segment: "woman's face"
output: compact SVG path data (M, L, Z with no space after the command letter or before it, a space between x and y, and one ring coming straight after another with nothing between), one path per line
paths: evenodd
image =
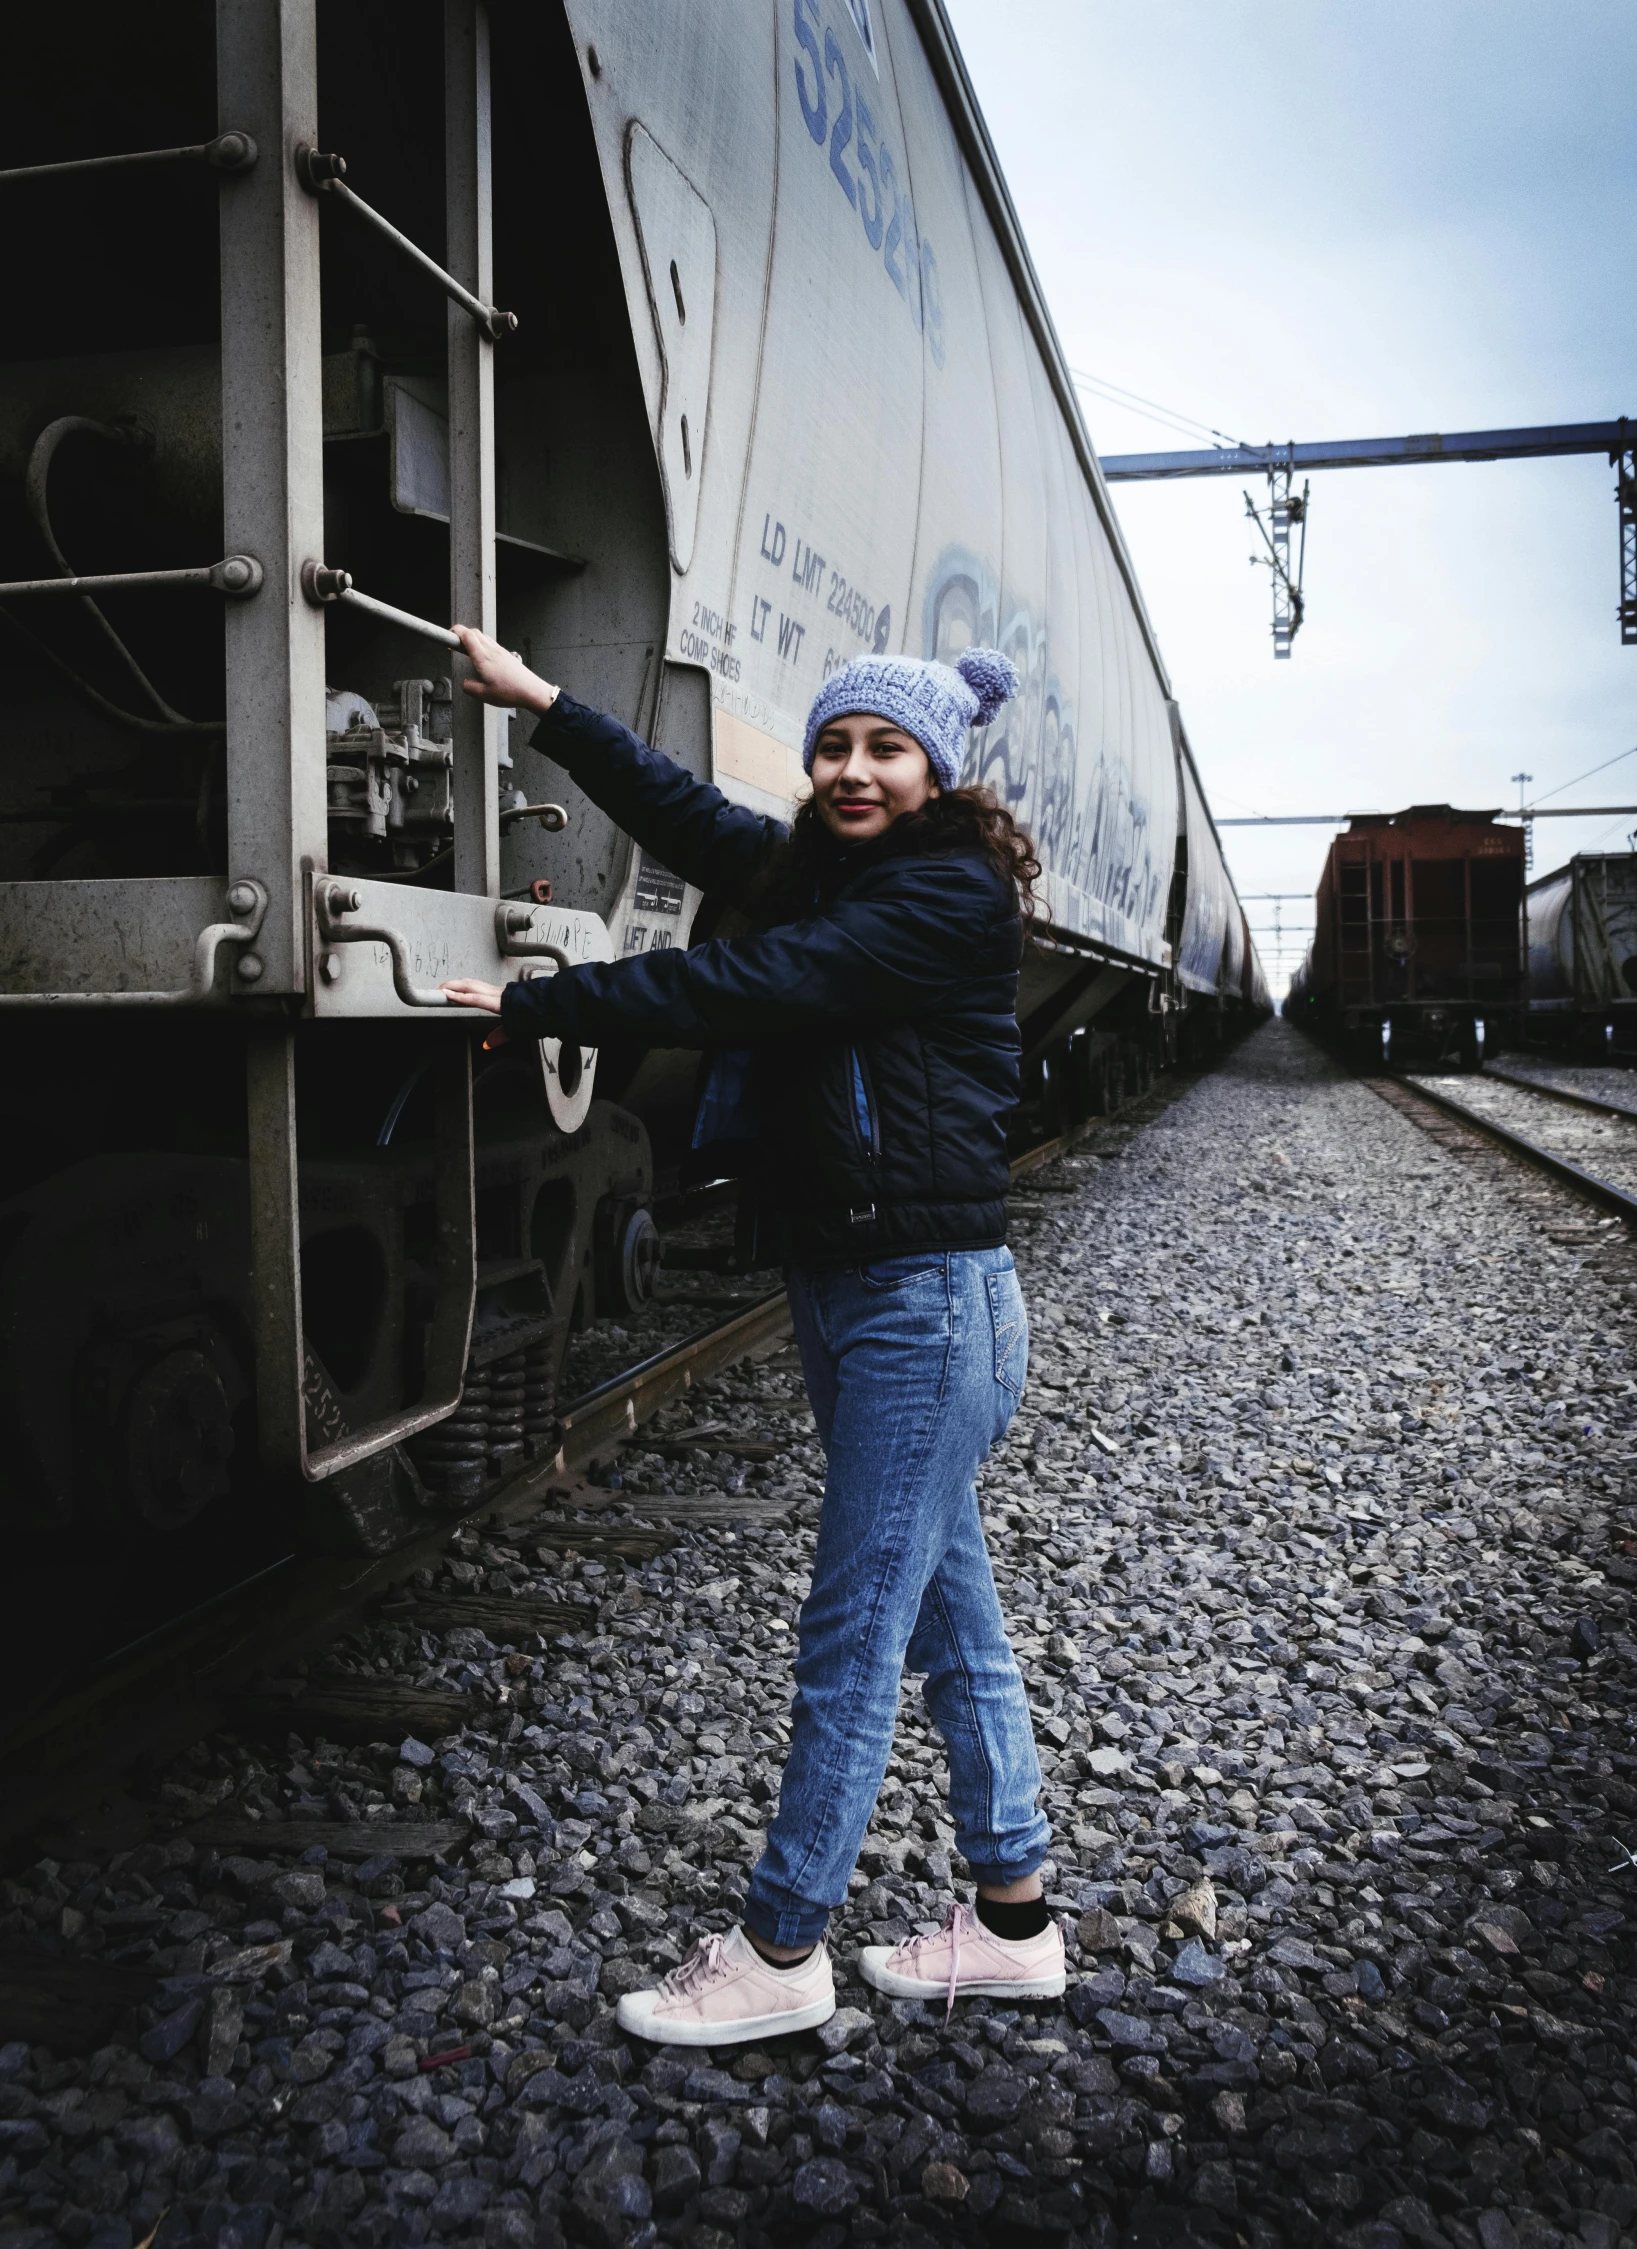
M898 817L918 810L939 793L925 750L907 732L875 714L846 714L828 723L816 742L811 778L819 817L833 834L846 841L868 840L884 832Z

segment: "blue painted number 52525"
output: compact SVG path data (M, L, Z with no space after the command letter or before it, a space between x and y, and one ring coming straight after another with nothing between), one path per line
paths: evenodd
M825 27L821 46L816 0L793 0L793 25L798 51L793 59L797 94L807 131L817 147L828 145L828 168L850 206L857 211L869 248L881 254L886 273L919 331L923 328L936 366L945 364L944 326L936 263L931 244L919 237L909 196L901 191L892 152L880 139L866 99L851 85L843 49L833 29ZM838 99L832 119L830 100L832 83ZM856 174L847 161L851 147Z

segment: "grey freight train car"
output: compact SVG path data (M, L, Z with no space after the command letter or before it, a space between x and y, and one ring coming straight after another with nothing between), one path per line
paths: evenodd
M467 1494L547 1438L563 1336L648 1285L654 1176L673 1161L692 1058L575 1051L472 1067L472 1024L440 1004L440 977L550 973L556 963L689 942L717 913L604 819L503 720L450 693L449 617L481 623L746 804L782 811L797 788L801 716L827 670L857 649L1006 647L1026 685L970 758L1040 839L1048 905L1019 1006L1035 1094L1086 1106L1266 1002L1155 645L1012 210L939 0L700 0L686 9L542 0L174 0L161 10L65 0L12 23L1 100L5 226L29 252L0 364L0 612L11 660L0 737L0 1001L9 1047L0 1118L10 1199L0 1211L0 1404L11 1524L57 1532L94 1518L172 1530L232 1494L299 1497L333 1536L388 1538L432 1489Z
M1564 1049L1590 1062L1637 1050L1637 853L1579 854L1562 867L1529 883L1525 896L1528 960L1527 1036L1530 1044Z

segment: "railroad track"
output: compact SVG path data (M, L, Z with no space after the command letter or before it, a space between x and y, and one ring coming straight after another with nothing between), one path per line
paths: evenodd
M284 1703L251 1684L316 1653L368 1613L410 1602L408 1581L444 1556L453 1533L475 1526L504 1534L527 1524L532 1542L559 1543L589 1553L656 1552L690 1524L727 1523L758 1514L765 1500L727 1495L640 1501L641 1516L671 1531L637 1530L582 1519L629 1505L587 1473L646 1421L706 1379L747 1358L765 1358L790 1342L790 1314L783 1286L734 1307L729 1316L624 1368L563 1409L556 1456L528 1465L466 1512L445 1514L410 1542L375 1557L286 1554L100 1661L0 1743L0 1866L37 1855L43 1839L62 1850L77 1830L118 1844L146 1839L153 1817L123 1792L125 1775L155 1765L218 1730L316 1720L338 1738L381 1739L384 1730L449 1732L473 1714L460 1696L432 1696L417 1710L398 1692L390 1721L370 1698L334 1681L302 1690ZM1201 1073L1179 1070L1121 1109L1018 1153L1011 1170L1018 1180L1098 1136L1123 1141L1187 1092ZM537 1617L519 1601L517 1624L547 1632L583 1629L591 1614L535 1602ZM433 1629L484 1621L472 1604L458 1618L432 1602L416 1602L412 1614ZM708 1295L670 1299L711 1308Z
M1630 1104L1610 1101L1576 1090L1556 1085L1495 1064L1487 1064L1482 1077L1539 1094L1553 1101L1602 1115L1637 1122L1637 1111Z
M1632 1228L1637 1228L1637 1115L1628 1109L1497 1070L1469 1081L1477 1097L1463 1101L1440 1085L1404 1073L1368 1081L1380 1096L1424 1126L1426 1108L1540 1171L1580 1199ZM1617 1171L1623 1171L1631 1186L1603 1175L1578 1158L1588 1155L1597 1161L1598 1150L1586 1147L1587 1133L1565 1132L1557 1114L1565 1106L1619 1122L1617 1135L1603 1128ZM1502 1112L1483 1090L1491 1086L1505 1086L1510 1115ZM1558 1146L1550 1145L1555 1124Z

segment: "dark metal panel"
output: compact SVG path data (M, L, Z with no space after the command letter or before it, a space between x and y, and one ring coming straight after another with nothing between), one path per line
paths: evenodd
M323 553L322 418L318 205L296 179L292 150L316 131L316 40L314 0L217 0L218 110L221 127L251 132L261 154L248 173L222 179L220 197L224 550L255 555L264 571L262 591L225 613L229 873L255 875L271 896L261 936L264 992L299 992L305 988L303 868L326 865L324 618L301 595L302 561Z
M266 1470L286 1491L342 1472L448 1417L460 1402L476 1294L476 1265L470 1039L454 1033L438 1040L432 1050L436 1135L435 1210L435 1302L428 1337L423 1395L418 1404L354 1431L340 1424L311 1431L326 1442L310 1442L308 1420L328 1389L306 1346L302 1312L295 1027L285 1021L262 1019L252 1024L247 1044L252 1264L252 1293L260 1454Z

